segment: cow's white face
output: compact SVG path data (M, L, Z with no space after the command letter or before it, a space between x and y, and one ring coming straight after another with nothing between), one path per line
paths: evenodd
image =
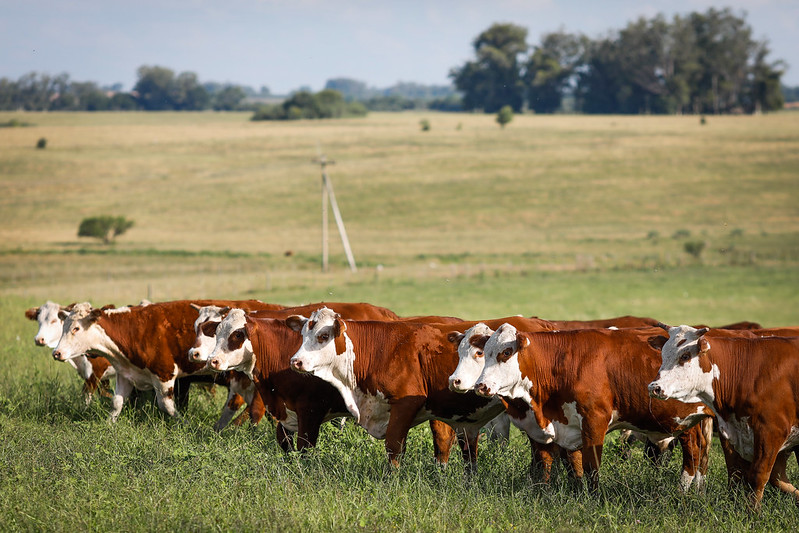
M212 305L201 307L191 304L194 308L198 310L199 315L194 324L194 328L196 335L196 339L193 347L189 350L188 355L189 359L194 362L207 362L216 345L216 332L219 325L230 309L229 307L221 307Z
M63 310L59 312L59 316L63 321L62 333L52 355L56 360L63 361L86 354L91 350L106 344L107 336L100 326L96 323L103 311L92 307L89 302L75 304L70 313Z
M32 308L26 311L26 315L29 319L37 321L39 328L34 337L35 344L39 346L46 346L50 348L55 348L61 336L62 332L63 320L59 317L59 313L63 308L58 304L48 300L45 304L37 308Z
M449 335L448 339L452 342L458 342L458 349L459 363L455 370L449 377L449 389L455 392L465 393L473 389L485 366L484 349L487 341L494 332L486 324L480 323L466 330L463 334L455 333Z
M661 399L673 398L687 403L694 402L702 402L711 407L714 397L712 382L719 374L718 367L710 362L708 355L710 348L709 342L703 337L708 329L697 329L684 325L669 328L669 338L661 349L662 363L656 379L647 386L651 396Z
M529 340L519 335L515 327L506 323L499 327L491 336L485 344L484 352L485 366L475 385L475 391L479 394L485 396L499 395L510 398L526 398L531 385L528 379L523 378L519 363L518 351L529 344Z
M295 315L286 320L289 327L301 333L303 338L302 344L290 361L291 368L297 371L321 375L326 370L332 370L342 363L340 355L346 351L346 344L345 335L346 325L339 315L330 309L324 307L313 312L308 320L300 315Z
M240 309L232 309L216 328L216 340L214 348L208 359L208 366L215 371L239 370L251 377L254 364L254 357L252 345L246 330L246 312Z

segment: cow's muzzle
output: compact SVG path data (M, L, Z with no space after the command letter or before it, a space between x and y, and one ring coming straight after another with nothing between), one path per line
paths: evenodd
M666 395L664 391L660 385L655 382L651 382L648 386L649 395L654 398L659 399L666 400Z
M484 383L480 383L475 386L475 391L478 395L487 397L492 395L490 388Z

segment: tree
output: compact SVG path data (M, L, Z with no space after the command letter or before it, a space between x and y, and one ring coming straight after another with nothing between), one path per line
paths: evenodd
M457 89L463 93L463 107L467 110L481 109L487 113L496 113L503 105L510 105L514 111L518 112L522 110L524 99L524 85L521 75L522 55L527 52L527 29L511 24L494 24L478 36L473 43L476 59L468 62L461 67L452 69L450 75Z
M537 113L552 113L560 107L564 94L582 59L585 38L561 32L545 34L540 45L535 46L526 64L526 70L524 79L527 89L528 106Z
M103 216L93 217L84 219L80 224L78 231L78 237L89 237L101 239L105 245L112 242L115 237L124 233L133 226L134 222L123 217Z
M214 110L218 110L231 111L237 109L246 96L244 89L241 86L229 85L216 92L212 97L212 106Z
M165 110L174 109L174 103L172 99L171 90L174 80L174 72L167 68L156 66L151 67L147 66L142 66L137 70L138 80L134 87L134 91L138 94L138 102L141 108L145 110Z
M504 129L505 125L511 122L513 118L513 110L510 105L506 105L501 108L497 114L496 119L497 123Z

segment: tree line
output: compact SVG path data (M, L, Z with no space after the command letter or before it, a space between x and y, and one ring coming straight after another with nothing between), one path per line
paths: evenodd
M526 107L538 113L550 113L565 109L585 113L712 113L753 112L779 109L784 105L780 81L785 66L782 61L768 62L770 51L766 42L753 39L752 30L743 17L737 17L728 9L711 9L703 13L694 12L684 16L676 15L670 22L661 14L649 19L642 17L623 28L596 39L560 31L545 34L538 45L528 46L526 28L512 24L495 24L477 36L473 43L475 58L451 70L450 77L463 96L463 109L495 112L506 104L518 112Z

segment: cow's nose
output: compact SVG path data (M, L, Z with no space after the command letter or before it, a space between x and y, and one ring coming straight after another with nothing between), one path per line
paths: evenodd
M477 385L475 389L476 393L483 396L488 396L490 395L490 391L488 387L485 383L480 383L482 384Z
M213 369L217 370L221 367L221 363L219 359L215 358L209 361L209 366Z
M45 344L44 338L42 337L36 337L35 340L35 344L39 346L44 346Z
M63 360L63 356L61 352L57 350L54 350L52 355L55 360L61 361Z
M450 383L449 388L454 391L454 390L459 389L461 384L461 380L459 379L452 379L454 380L450 380Z
M650 383L648 387L650 396L651 396L659 398L663 396L663 391L661 387L655 383Z
M294 370L301 371L303 366L302 361L298 359L291 359L290 364L291 366Z

